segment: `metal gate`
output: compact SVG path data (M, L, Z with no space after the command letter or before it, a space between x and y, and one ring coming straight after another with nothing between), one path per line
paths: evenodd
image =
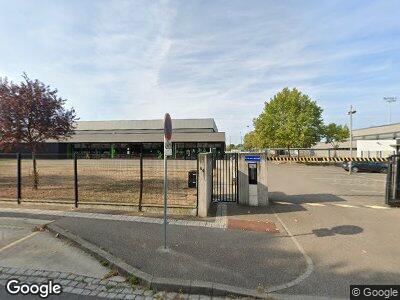
M238 202L238 153L226 153L224 154L214 154L212 161L213 165L212 172L212 189L213 193L212 200L214 202Z

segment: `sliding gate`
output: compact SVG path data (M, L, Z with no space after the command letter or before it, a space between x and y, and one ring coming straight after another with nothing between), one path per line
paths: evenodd
M238 178L238 153L226 153L224 154L214 154L213 158L212 179L213 177L212 186L213 193L212 200L214 202L238 202L238 183L237 185Z

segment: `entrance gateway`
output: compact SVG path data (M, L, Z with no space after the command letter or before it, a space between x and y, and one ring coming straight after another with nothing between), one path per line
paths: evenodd
M213 154L212 159L212 202L238 202L238 186L237 182L238 174L238 153L226 153L224 154Z
M251 206L268 206L267 168L267 163L266 154L262 153L224 153L226 154L212 155L212 173L211 177L212 183L212 202L235 202Z

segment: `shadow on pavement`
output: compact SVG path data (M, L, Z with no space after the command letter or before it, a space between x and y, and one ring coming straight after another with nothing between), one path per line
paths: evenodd
M307 208L302 204L307 203L316 203L339 202L344 202L347 200L332 194L310 194L290 195L280 192L271 192L269 195L270 207L252 207L234 202L227 202L228 209L227 212L227 216L241 216L246 215L250 217L253 215L265 215L277 213L281 213L301 211L307 211ZM210 206L209 213L210 216L215 216L216 206L213 202Z

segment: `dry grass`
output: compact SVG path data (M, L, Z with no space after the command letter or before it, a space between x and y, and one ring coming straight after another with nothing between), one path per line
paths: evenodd
M78 165L79 200L89 202L102 202L138 204L140 188L140 163L138 159L94 159L90 160L80 159ZM22 160L22 198L33 200L60 200L73 203L74 195L73 166L73 160L56 159L58 160L37 159L37 168L39 175L39 188L36 190L32 188L32 160ZM196 206L196 188L187 188L187 171L196 169L196 161L176 160L170 160L168 164L168 171L169 183L168 188L170 204ZM163 188L163 160L143 160L143 204L162 204ZM0 159L0 198L16 198L16 159Z

